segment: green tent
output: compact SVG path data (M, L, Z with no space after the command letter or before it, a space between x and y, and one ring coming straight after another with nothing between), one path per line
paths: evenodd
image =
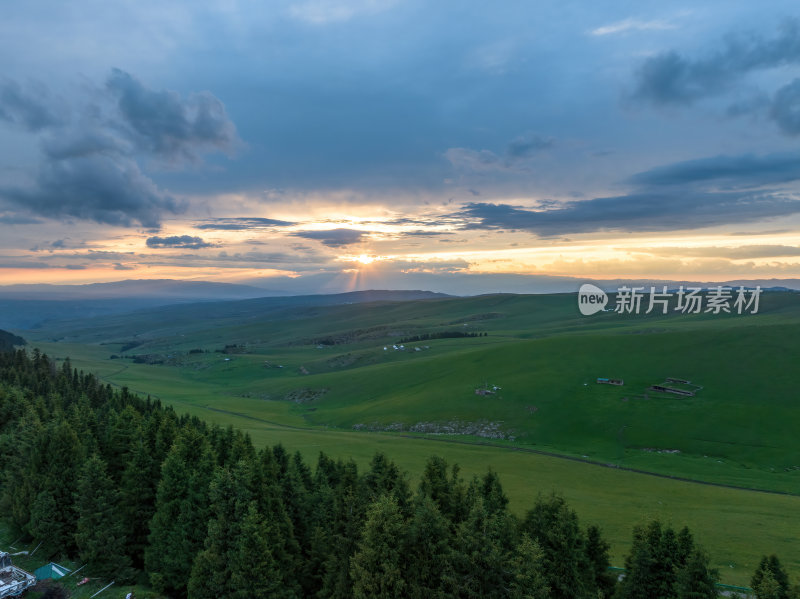
M67 568L52 562L49 563L35 570L34 574L37 580L52 579L60 579L72 571Z

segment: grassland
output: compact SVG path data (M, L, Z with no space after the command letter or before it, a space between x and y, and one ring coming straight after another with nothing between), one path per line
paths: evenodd
M109 382L158 397L182 411L247 430L258 445L280 442L313 460L320 451L365 463L375 451L385 451L414 478L429 455L436 453L460 464L469 476L491 467L500 473L514 509L522 513L539 492L563 492L586 522L599 522L613 544L614 562L620 566L634 525L654 517L693 529L728 583L745 583L761 554L777 552L795 574L800 574L800 523L794 515L800 507L800 417L795 366L799 357L800 299L795 293L766 294L759 315L623 316L605 312L590 318L578 316L573 296L493 296L326 306L271 304L258 300L162 309L134 314L52 325L27 336L51 356L70 356L77 367L95 371ZM667 377L685 378L703 387L694 398L681 398L647 391ZM433 339L405 344L404 351L391 348L404 337L447 332L475 332L479 337ZM782 495L697 484L626 471L622 468L789 494ZM622 387L596 384L597 376L625 379ZM587 461L582 463L532 452L549 452ZM499 387L493 395L475 395L475 389ZM153 363L133 363L132 355Z

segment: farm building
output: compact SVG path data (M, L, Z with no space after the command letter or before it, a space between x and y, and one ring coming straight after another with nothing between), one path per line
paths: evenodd
M690 397L695 397L695 392L690 390L680 389L665 386L661 385L654 385L649 388L650 390L665 393L670 393L683 396Z
M696 396L697 392L703 389L701 385L694 384L690 381L686 379L673 377L666 377L664 383L653 385L648 390L664 393L668 393L685 397L692 397Z
M625 383L622 379L618 379L606 378L598 377L596 382L599 384L607 384L612 385L621 386Z

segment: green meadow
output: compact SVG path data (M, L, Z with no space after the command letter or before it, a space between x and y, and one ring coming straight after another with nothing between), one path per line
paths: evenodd
M721 571L724 583L745 584L762 554L777 553L795 576L800 575L800 458L797 362L800 357L800 296L792 292L764 293L757 315L579 315L573 295L530 296L506 295L320 306L256 300L172 307L82 321L49 323L26 337L52 357L70 357L76 367L95 372L107 382L157 397L177 410L248 431L258 445L281 443L313 460L320 451L365 463L377 451L384 451L414 479L429 455L436 453L460 464L467 477L492 468L500 474L514 510L521 514L540 492L563 492L585 523L598 522L612 543L614 565L622 565L633 526L656 517L677 526L688 525ZM664 384L672 377L692 384L669 383L672 387L697 390L693 398L653 391L650 386ZM623 379L621 387L596 383L597 377Z

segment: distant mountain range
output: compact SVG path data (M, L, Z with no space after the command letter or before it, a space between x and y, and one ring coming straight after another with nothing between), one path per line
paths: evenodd
M746 279L717 282L659 279L621 279L605 280L560 276L488 274L449 274L445 276L427 273L405 273L399 276L395 273L390 277L367 277L353 290L352 280L337 273L324 274L295 278L252 279L247 285L204 281L190 281L165 279L127 280L113 282L76 285L26 284L0 286L0 300L64 301L68 300L155 299L168 303L227 300L304 295L323 295L380 289L417 291L424 290L452 295L477 295L491 293L574 293L583 282L591 282L608 291L612 291L623 285L676 287L680 285L711 287L722 285L800 290L800 279Z
M93 318L133 312L141 310L174 306L180 304L215 303L217 312L230 308L237 312L244 306L253 309L284 307L290 305L329 305L378 301L398 301L447 297L443 294L416 290L380 291L371 290L334 294L292 295L288 292L275 291L249 286L197 281L161 280L129 280L120 282L83 285L17 285L0 287L0 326L9 329L26 330L39 328L49 322ZM241 303L247 300L256 304Z
M326 293L337 293L345 291L373 289L424 289L453 295L464 296L498 293L536 294L559 293L575 293L584 282L591 282L608 291L614 291L622 285L632 285L645 287L666 285L672 289L682 284L706 288L721 285L773 288L800 290L800 279L754 279L719 282L706 282L694 280L645 279L626 279L600 280L584 277L537 275L449 273L445 275L430 273L407 272L375 273L363 271L354 286L351 274L325 273L294 278L287 277L264 279L253 279L245 282L253 286L263 286L268 285L274 289L281 289L285 294L296 295Z
M759 285L765 289L800 290L800 279L759 279L718 282L675 281L659 279L617 280L595 280L582 278L533 275L475 274L450 274L445 276L426 273L408 273L398 277L365 277L355 290L351 290L353 279L332 272L308 277L260 279L241 284L163 279L147 280L129 280L81 285L51 285L45 284L0 286L0 328L23 330L37 328L47 321L60 321L133 312L137 310L180 304L242 300L291 298L290 303L309 305L328 305L337 303L421 299L451 295L476 295L492 293L542 294L549 293L575 293L584 282L592 282L606 291L614 291L623 285L645 287L666 285L672 289L680 285L708 288L720 285L753 287ZM374 291L377 289L393 289L393 291Z
M142 309L174 304L213 301L237 300L261 297L272 294L268 290L244 285L199 281L163 280L128 280L116 282L81 285L52 285L44 284L0 286L0 326L12 329L28 329L37 327L46 321L91 317L124 313Z
M187 281L167 279L127 280L115 282L77 285L24 284L0 286L0 299L53 300L139 298L156 298L193 301L252 298L273 295L286 295L283 293L247 285L200 281Z

